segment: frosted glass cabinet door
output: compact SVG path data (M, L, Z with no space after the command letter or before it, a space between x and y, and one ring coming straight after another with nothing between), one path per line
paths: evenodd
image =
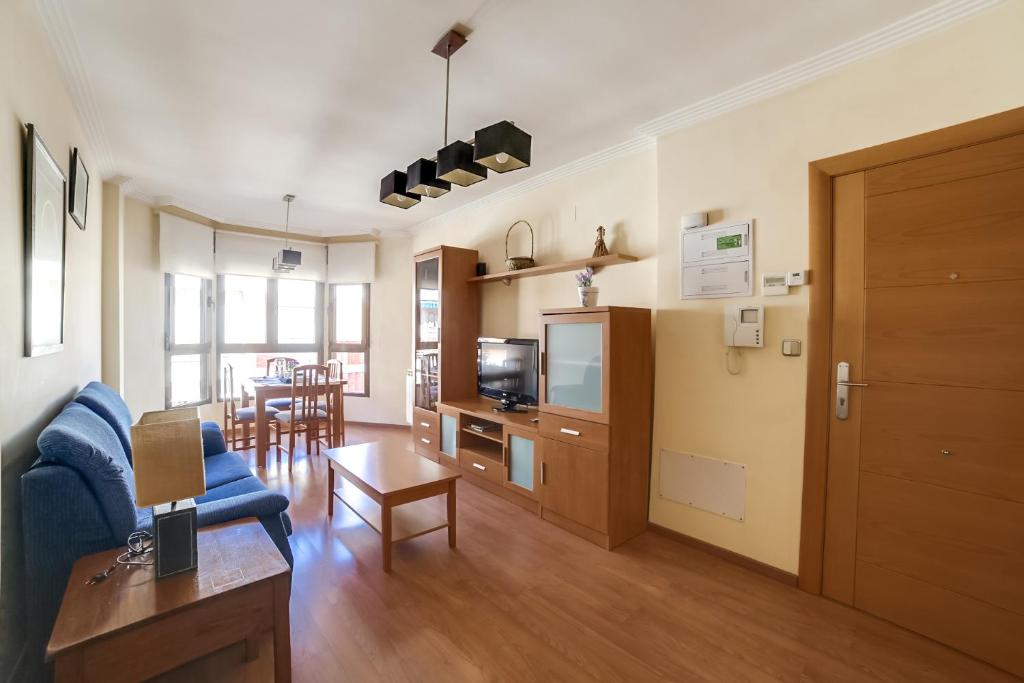
M587 323L547 323L546 328L546 359L547 369L545 402L551 405L598 413L603 411L602 385L603 381L603 324L599 322Z
M508 448L509 466L509 481L514 484L530 491L534 491L534 440L513 434L509 438Z
M456 458L456 445L457 417L442 413L440 416L440 449L443 454L452 458Z

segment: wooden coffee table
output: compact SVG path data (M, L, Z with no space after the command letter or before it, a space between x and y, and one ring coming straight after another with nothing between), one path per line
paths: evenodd
M449 547L456 548L456 481L460 474L416 454L408 449L373 442L325 450L330 466L328 473L328 517L332 517L335 496L382 536L382 567L386 573L391 571L391 545L396 542L447 528ZM447 515L442 514L427 498L447 494ZM341 486L335 487L335 471L342 476Z

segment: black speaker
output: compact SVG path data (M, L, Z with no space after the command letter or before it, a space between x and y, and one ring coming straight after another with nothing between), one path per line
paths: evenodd
M190 499L154 506L154 552L157 579L162 578L197 568L197 514L194 499Z
M476 265L476 271L475 269L476 276L483 276L487 274L487 266L485 262L477 262Z

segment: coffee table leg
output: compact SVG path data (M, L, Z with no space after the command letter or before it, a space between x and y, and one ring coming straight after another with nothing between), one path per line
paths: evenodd
M392 508L389 501L384 500L381 506L381 531L383 568L384 572L391 572L392 547Z
M448 485L447 502L448 541L451 548L456 548L456 480L451 480Z
M333 466L328 463L327 484L327 513L328 517L333 516L334 506L335 475Z

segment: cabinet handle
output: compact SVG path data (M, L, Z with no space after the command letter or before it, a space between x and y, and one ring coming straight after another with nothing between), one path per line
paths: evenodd
M542 351L540 355L540 375L546 375L546 352Z
M421 437L421 442L422 442L429 445L431 443L430 439L424 438Z
M566 428L561 428L560 431L561 433L574 436L580 436L580 432L578 430L574 430Z
M546 484L546 463L542 462L541 465L541 483L542 485Z
M473 462L475 463L472 463L473 467L482 470L486 471L486 467L478 463Z
M426 422L420 422L420 425L425 428L429 428L430 426L430 424Z

